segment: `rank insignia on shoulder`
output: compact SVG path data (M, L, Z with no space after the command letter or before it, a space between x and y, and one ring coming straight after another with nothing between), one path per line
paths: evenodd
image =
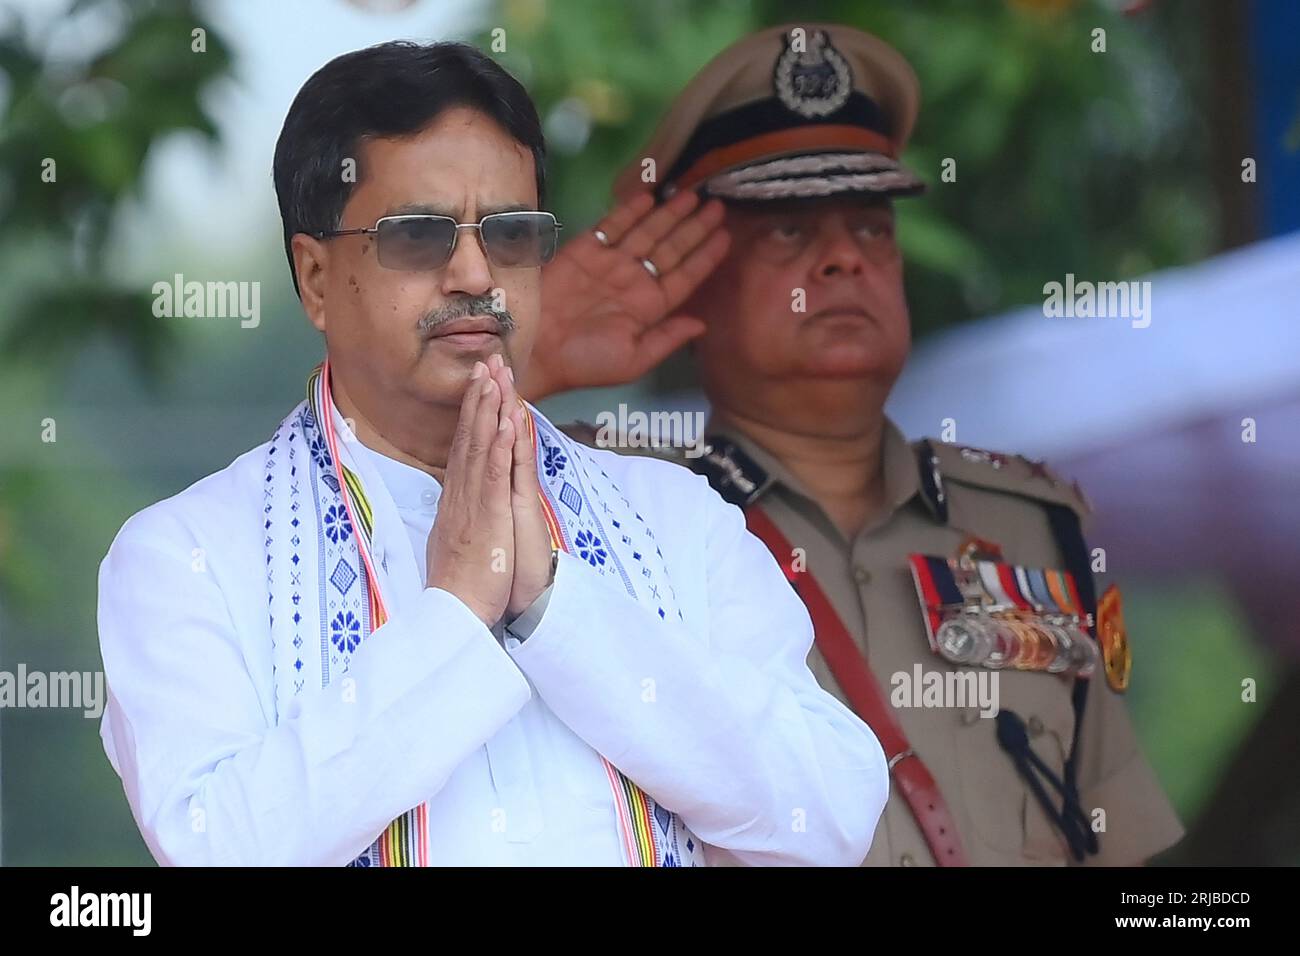
M931 488L942 488L944 480L959 485L1005 492L1048 503L1064 505L1083 517L1092 510L1077 484L1064 479L1044 462L1016 455L925 439L914 444L922 461L921 491L923 496L941 522L946 522L946 501L938 508Z
M698 474L705 476L711 486L724 500L743 509L755 501L768 484L768 473L737 445L723 438L711 436L706 437L702 455L689 461L688 466Z
M1092 622L1085 610L1075 580L1068 571L1022 567L995 560L967 557L950 559L914 553L908 557L932 652L957 665L1033 670L1089 679L1100 661L1096 643L1086 631Z
M919 474L921 496L938 521L946 524L948 517L948 504L939 458L935 451L934 446L928 439L923 439L915 445Z
M1129 684L1132 663L1130 647L1123 618L1121 597L1118 586L1111 584L1098 601L1096 634L1101 647L1105 673L1109 686L1116 692L1124 692Z
M963 460L991 465L995 469L1000 469L1006 466L1009 456L1003 454L965 446L961 446L958 451Z

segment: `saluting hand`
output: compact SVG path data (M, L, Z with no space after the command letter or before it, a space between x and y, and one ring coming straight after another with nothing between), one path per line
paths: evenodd
M699 317L673 313L726 257L730 238L722 227L725 212L721 202L713 199L701 206L694 191L684 191L658 207L648 191L616 205L597 226L565 244L542 272L542 315L527 374L518 387L531 401L568 389L622 384L637 379L706 329Z

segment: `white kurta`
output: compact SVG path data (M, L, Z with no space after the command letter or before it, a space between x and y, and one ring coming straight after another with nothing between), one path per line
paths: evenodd
M184 491L133 516L120 531L100 569L99 631L110 695L100 732L150 852L163 864L340 865L355 859L397 815L428 801L431 863L438 865L616 865L622 862L612 794L602 754L703 840L708 863L857 865L866 854L889 789L884 756L871 730L817 684L805 662L813 636L808 614L763 545L746 531L743 516L688 470L660 460L590 451L656 531L684 618L670 623L601 580L580 558L562 553L545 615L525 643L498 640L453 594L424 585L426 540L436 514L440 487L430 475L362 448L392 497L406 534L376 526L375 558L388 554L399 593L391 597L391 618L356 650L346 680L301 696L277 719L262 536L263 445Z

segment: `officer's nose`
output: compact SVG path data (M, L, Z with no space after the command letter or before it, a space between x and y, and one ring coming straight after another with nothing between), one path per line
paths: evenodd
M819 237L819 249L814 271L818 278L825 279L837 276L860 276L866 268L865 258L862 250L852 233L841 220L835 219L823 224Z
M451 257L443 269L440 290L445 297L457 294L480 295L486 294L493 287L491 271L480 240L478 230L461 228L457 232L457 241Z

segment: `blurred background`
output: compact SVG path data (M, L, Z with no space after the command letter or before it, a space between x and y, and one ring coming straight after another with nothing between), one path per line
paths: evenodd
M470 39L487 49L492 28L506 28L503 61L538 101L550 144L551 206L574 234L606 210L614 170L636 155L672 95L715 53L752 29L796 19L845 21L882 35L912 61L924 89L920 121L905 161L931 182L927 195L897 205L917 350L889 409L910 436L937 435L955 408L959 442L1043 457L1083 484L1098 513L1089 537L1109 555L1101 584L1122 581L1135 664L1129 700L1145 748L1191 833L1161 863L1300 864L1300 158L1300 5L1292 0L842 0L282 0L0 0L0 670L99 671L95 613L97 566L124 519L260 444L294 403L323 349L293 296L269 169L278 128L299 85L332 56L386 39ZM99 741L98 722L71 710L0 709L0 864L148 864L150 860ZM1044 284L1069 274L1092 281L1151 280L1152 323L1043 317ZM154 317L152 286L179 273L187 280L260 282L262 321ZM576 392L541 403L561 423L627 401L639 407L700 407L684 356L629 389ZM958 159L957 182L941 182L941 163ZM1244 679L1254 680L1258 698L1243 702ZM42 180L47 158L56 160L56 181Z

